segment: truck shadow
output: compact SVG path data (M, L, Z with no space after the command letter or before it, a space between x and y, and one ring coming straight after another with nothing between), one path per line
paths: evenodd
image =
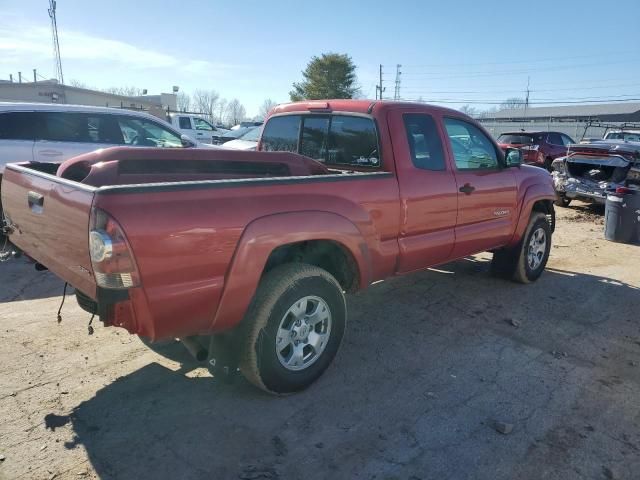
M99 478L370 478L380 471L425 478L459 478L474 470L479 478L507 478L530 460L533 477L538 460L525 455L534 435L544 436L546 423L539 419L541 388L556 399L555 407L569 411L585 380L567 366L591 372L598 379L624 354L615 346L626 341L640 343L636 325L640 291L637 287L601 277L551 269L534 285L522 286L490 278L486 261L470 258L436 269L384 282L349 298L350 324L340 355L324 376L307 391L289 397L272 397L258 391L240 377L232 386L208 377L188 377L189 365L174 372L154 362L100 389L93 398L78 405L69 415L48 414L46 421L51 429L70 422L76 438L65 447L85 449ZM526 423L522 434L503 437L483 425L496 416ZM549 407L544 415L563 415ZM612 435L617 427L613 424L606 429ZM440 449L429 450L431 445L446 445ZM581 422L597 422L587 415ZM499 469L506 477L494 476Z
M19 258L0 263L0 275L2 282L0 289L0 303L25 300L40 299L60 296L62 294L64 282L48 271L36 271L34 263L30 262L24 258ZM70 286L66 293L70 294L74 291Z

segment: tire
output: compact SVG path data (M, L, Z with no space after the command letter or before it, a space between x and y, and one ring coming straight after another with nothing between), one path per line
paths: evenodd
M241 350L240 371L251 383L268 392L276 394L287 394L303 390L317 380L328 367L337 353L343 337L346 323L346 303L342 288L333 276L318 267L300 263L291 263L276 267L264 276L260 284L244 321ZM308 328L306 321L311 325L314 319L318 322Z
M533 212L522 240L517 246L511 249L503 249L495 252L492 261L491 270L494 275L510 279L519 283L530 283L537 280L545 269L550 254L552 234L551 228L544 213L538 212ZM540 243L542 238L544 244Z
M552 164L553 160L551 157L547 157L544 162L543 167L544 168L548 171L550 172L553 171Z
M554 203L556 206L560 206L565 208L569 206L572 200L572 199L566 197L565 195L557 194L557 197Z

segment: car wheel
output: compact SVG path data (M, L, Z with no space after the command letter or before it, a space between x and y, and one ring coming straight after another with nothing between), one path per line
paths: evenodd
M551 228L545 214L538 212L533 212L523 238L516 248L504 249L494 252L491 268L492 273L498 276L508 278L520 283L529 283L538 279L544 270L549 257L551 246Z
M346 323L346 303L342 289L334 277L321 268L301 263L293 263L280 266L267 273L260 284L245 320L243 340L244 344L241 351L240 370L251 383L268 392L278 394L287 394L302 390L315 381L328 367L337 353L343 337Z
M550 172L553 171L552 164L553 160L551 157L547 157L544 162L544 167L546 170Z

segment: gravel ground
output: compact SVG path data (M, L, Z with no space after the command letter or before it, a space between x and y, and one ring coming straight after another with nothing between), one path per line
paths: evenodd
M349 299L350 320L342 349L332 367L314 386L299 395L277 398L262 393L240 378L232 386L218 381L189 361L179 344L165 349L183 360L175 362L153 352L123 330L96 325L95 335L87 336L88 317L70 297L64 307L62 324L55 321L63 284L49 273L39 273L23 260L0 264L0 479L154 478L159 479L517 479L638 479L640 465L640 247L604 241L601 213L580 205L558 211L558 224L548 270L536 284L523 286L490 278L487 253L420 273L380 283Z

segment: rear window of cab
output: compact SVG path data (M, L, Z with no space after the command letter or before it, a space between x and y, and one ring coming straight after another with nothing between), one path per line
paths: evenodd
M324 163L328 166L345 166L371 168L378 168L381 164L378 143L377 131L373 120L368 117L349 115L330 115L314 114L312 115L283 115L270 118L264 128L261 140L261 150L266 151L285 151L299 153Z

